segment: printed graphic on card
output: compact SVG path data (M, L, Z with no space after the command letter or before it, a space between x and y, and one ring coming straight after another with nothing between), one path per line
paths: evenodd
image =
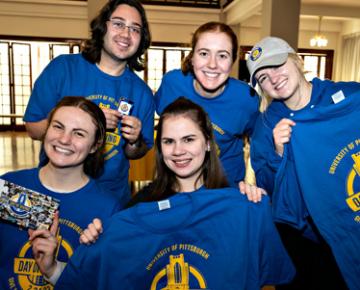
M130 115L133 107L133 102L125 99L123 98L121 98L119 104L118 110L121 114L126 115Z
M52 223L55 212L59 207L60 201L50 196L42 194L7 181L0 179L0 219L16 224L24 228L37 229L48 229Z

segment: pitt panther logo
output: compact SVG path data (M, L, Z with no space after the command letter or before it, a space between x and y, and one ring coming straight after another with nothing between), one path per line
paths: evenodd
M31 209L32 204L26 193L19 193L11 197L11 202L12 200L11 206L9 207L11 215L17 218L22 218L20 219L26 218L30 215L29 210L30 207Z
M194 289L194 287L189 286L190 277L194 278L195 283L197 283L196 289L206 289L206 282L199 271L194 267L185 262L183 253L178 255L169 255L169 264L156 275L151 285L150 290L185 290ZM165 278L168 282L164 288L158 288L158 283L162 282Z
M17 281L20 287L19 289L25 289L48 290L52 290L54 287L50 283L45 280L40 271L37 265L35 260L32 255L32 250L30 242L26 242L20 250L18 256L14 260L14 268L13 268L15 276L17 275ZM69 259L73 253L73 249L71 245L58 234L57 233L58 244L58 248L56 252L57 257L60 251L65 254ZM10 280L14 281L14 279L10 279ZM13 288L9 285L12 290Z
M251 51L250 56L250 60L252 61L256 61L262 54L262 48L260 47L256 47Z
M350 172L347 178L347 183L346 185L348 197L346 201L349 207L355 212L360 211L360 185L359 187L360 181L360 152L356 153L351 155L351 156L354 162L353 167L350 171Z

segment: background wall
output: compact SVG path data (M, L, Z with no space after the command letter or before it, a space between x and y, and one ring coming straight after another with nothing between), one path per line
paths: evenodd
M105 0L89 0L89 2L56 0L0 0L0 35L7 36L21 36L84 39L88 37L88 15L95 15L100 2ZM188 8L153 6L145 6L151 28L153 41L162 42L188 43L194 30L200 25L208 21L217 21L223 19L232 26L239 38L240 45L254 45L261 37L261 10L259 13L259 0L234 0L235 4L222 14L217 9ZM360 32L360 12L356 19L353 14L357 12L353 9L331 10L331 6L328 12L322 9L323 14L328 13L341 15L323 19L322 31L329 40L328 49L335 49L333 79L337 80L339 73L342 36L349 34ZM312 14L318 13L319 6L302 6L301 11L310 15L301 15L300 20L298 48L310 48L309 40L317 32L318 24L318 17ZM247 4L246 9L242 6L236 6L237 3ZM344 13L350 14L349 18L344 18ZM237 69L237 65L233 71L234 76Z

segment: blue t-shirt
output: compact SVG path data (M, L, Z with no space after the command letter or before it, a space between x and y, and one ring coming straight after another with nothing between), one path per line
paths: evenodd
M44 187L39 180L39 168L30 169L7 173L1 177L6 180L41 193L54 197L60 200L60 209L59 207L60 220L58 236L59 242L59 248L57 254L57 259L63 262L67 262L79 244L79 238L82 231L96 217L100 217L106 220L113 214L119 210L120 206L117 200L112 193L106 192L100 187L96 181L92 179L82 188L74 192L63 194L51 191ZM47 289L51 290L54 287L46 281L41 274L33 257L31 245L28 240L28 233L15 225L0 221L0 289Z
M292 149L291 157L294 161L299 185L307 209L315 224L324 238L330 246L340 269L349 289L360 289L360 165L360 133L359 129L360 119L360 90L357 94L348 96L337 104L333 104L326 107L317 107L297 114L294 118L296 125L293 129L291 141L288 146ZM297 196L288 196L287 199L293 199Z
M259 100L255 92L244 82L229 77L223 93L213 98L207 98L200 95L194 90L194 76L190 73L185 75L179 70L173 70L164 75L160 88L155 95L156 110L159 115L165 108L168 105L179 97L184 96L200 106L207 112L212 123L220 159L228 179L231 186L238 187L238 182L244 179L245 173L245 166L243 152L243 135L251 135L255 121L258 114Z
M224 188L211 190L203 189L190 193L179 193L167 200L156 202L140 203L115 215L104 228L104 232L95 245L79 247L56 284L56 289L88 289L126 290L169 289L190 289L235 290L244 289L248 290L259 289L263 285L273 285L289 282L294 274L294 268L281 242L272 220L268 198L257 204L251 202L235 188Z
M152 93L149 87L127 67L121 76L111 76L101 71L96 65L89 62L80 54L73 54L71 55L63 55L56 58L46 67L35 83L24 117L24 122L36 122L47 118L49 113L62 98L66 96L83 96L97 104L100 107L105 107L113 109L117 109L119 105L119 100L124 99L133 102L133 106L131 115L140 119L142 123L142 129L141 133L148 147L152 147L153 143L154 117L154 106ZM123 149L125 142L121 135L120 130L121 123L114 132L107 132L106 136L105 167L104 173L99 177L99 181L108 189L113 191L118 198L122 199L124 204L128 201L129 197L128 177L129 163L125 155Z
M275 177L282 159L276 152L273 140L273 130L277 123L283 118L293 119L294 116L299 113L310 109L315 106L320 107L327 106L333 103L331 96L341 90L345 96L352 94L353 92L360 91L360 83L352 82L333 82L329 80L321 80L315 77L312 81L312 88L311 99L308 105L303 109L296 111L290 110L282 101L274 100L272 102L265 112L258 116L256 123L254 132L251 141L251 163L256 175L256 181L258 186L264 188L269 194L273 194ZM297 188L296 183L292 187ZM290 183L292 178L290 177Z

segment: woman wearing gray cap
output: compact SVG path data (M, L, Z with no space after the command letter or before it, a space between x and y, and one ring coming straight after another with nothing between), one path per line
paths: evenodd
M335 82L315 78L310 82L305 79L302 60L285 40L274 37L266 37L254 46L247 61L250 77L251 86L257 89L263 100L265 110L258 119L251 143L251 158L257 181L257 186L264 188L272 196L274 219L282 224L281 232L297 267L301 289L360 289L360 255L358 250L360 246L359 214L360 200L356 193L360 193L360 174L354 173L356 168L360 169L359 145L358 123L354 123L359 115L360 84L355 82ZM337 265L346 283L347 288L338 272ZM256 196L254 200L259 200L262 196Z

